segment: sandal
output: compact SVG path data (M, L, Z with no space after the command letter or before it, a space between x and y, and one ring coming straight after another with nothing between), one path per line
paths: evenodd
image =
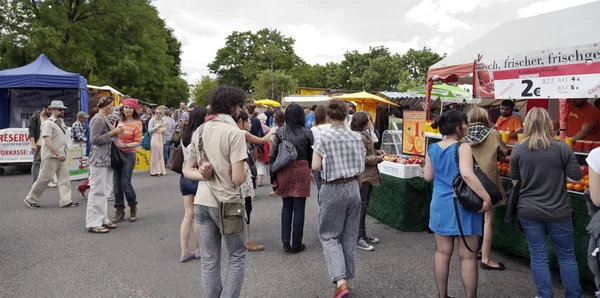
M103 225L104 228L110 229L114 229L118 226L115 223L111 222L108 223Z
M90 227L89 229L88 227L88 232L93 233L100 233L98 234L108 233L109 231L107 228L103 227Z

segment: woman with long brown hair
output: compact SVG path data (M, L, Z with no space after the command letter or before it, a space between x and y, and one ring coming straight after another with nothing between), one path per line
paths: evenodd
M115 202L114 206L116 210L113 222L119 222L123 220L125 215L125 207L124 202L126 198L130 211L130 216L129 220L134 223L137 219L137 197L131 181L133 171L136 161L136 151L141 142L143 127L136 110L138 106L137 100L129 98L123 100L120 112L120 123L117 125L124 128L124 132L119 135L119 140L122 145L121 150L125 158L125 162L122 168L114 171L113 178L113 186Z

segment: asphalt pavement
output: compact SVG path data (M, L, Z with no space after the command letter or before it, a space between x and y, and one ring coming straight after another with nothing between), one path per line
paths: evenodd
M118 224L118 228L105 235L91 234L85 228L86 201L76 190L77 181L72 182L72 196L81 206L72 208L58 208L58 188L47 189L42 197L39 209L27 209L23 201L31 186L31 179L29 173L16 173L10 169L0 180L0 297L200 297L201 268L199 259L180 264L179 229L183 215L182 199L179 190L179 176L172 172L163 177L152 177L147 173L134 173L133 183L138 196L139 208L138 221L134 223L126 221ZM284 253L281 247L280 225L281 199L267 196L271 187L263 186L257 190L252 217L252 240L267 247L263 252L248 252L246 271L242 297L331 297L335 286L329 281L322 250L317 233L317 217L316 186L307 204L304 237L307 250L295 255ZM368 234L381 239L374 252L357 251L357 276L350 284L353 297L436 297L437 293L433 273L434 237L426 233L404 233L384 225L369 217L367 223ZM479 297L536 297L528 260L494 251L493 259L507 265L505 272L479 270ZM452 260L448 294L464 298L460 274L458 254L456 250ZM553 271L556 298L564 295L557 271ZM222 275L226 273L227 256L224 250ZM592 289L586 284L586 297L592 297Z

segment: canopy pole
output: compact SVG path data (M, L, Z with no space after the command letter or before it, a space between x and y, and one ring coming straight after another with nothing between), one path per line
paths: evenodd
M569 106L569 100L565 98L561 98L560 100L559 98L559 128L560 136L561 140L564 140L567 136L567 122Z
M433 83L433 81L434 80L430 79L427 81L426 90L425 108L426 112L426 120L430 121L430 101Z

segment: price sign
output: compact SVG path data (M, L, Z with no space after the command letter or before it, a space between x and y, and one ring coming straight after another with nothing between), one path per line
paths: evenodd
M599 69L597 74L566 75L560 76L545 76L539 73L539 77L526 76L514 78L506 77L507 72L500 71L495 73L496 81L495 80L496 95L496 99L524 98L587 98L600 96L600 65L593 67Z
M488 78L485 92L489 92L489 86L493 87L495 99L512 99L521 98L525 99L544 98L588 98L600 96L600 43L572 47L548 49L515 55L511 55L496 59L483 61L479 63L484 65L489 74L484 75L484 79Z

